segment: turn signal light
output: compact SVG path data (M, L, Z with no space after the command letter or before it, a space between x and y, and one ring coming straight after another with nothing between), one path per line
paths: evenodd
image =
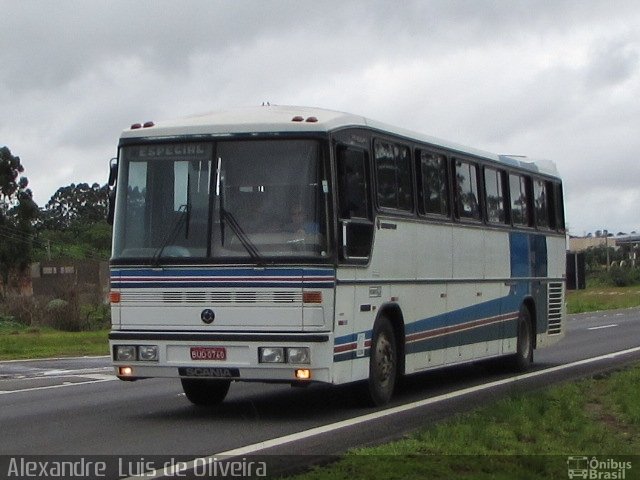
M307 291L303 292L303 303L308 304L321 304L322 302L322 292L320 291Z
M109 294L109 299L110 303L115 304L120 303L121 299L121 293L116 291L111 291Z

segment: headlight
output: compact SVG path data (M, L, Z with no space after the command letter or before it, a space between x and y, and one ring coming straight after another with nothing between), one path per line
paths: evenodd
M285 355L284 348L280 347L260 347L259 350L259 363L285 363Z
M138 350L139 360L142 361L158 361L159 357L158 352L158 346L154 345L142 345L144 346L139 346Z
M287 359L288 363L297 364L310 364L310 353L308 347L291 347L287 349Z
M115 348L115 361L136 361L136 346L130 345L117 345Z

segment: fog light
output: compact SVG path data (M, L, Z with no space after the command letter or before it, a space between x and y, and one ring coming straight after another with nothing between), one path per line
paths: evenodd
M296 379L301 380L307 380L311 379L311 371L308 369L298 369L296 370L295 371L295 375Z
M133 372L132 368L130 367L120 367L119 366L118 371L119 376L131 376Z
M259 363L284 363L285 361L284 348L280 347L260 347L259 350Z
M288 363L297 364L310 364L310 353L308 347L291 347L287 349L287 359Z
M158 361L159 356L158 353L158 346L154 345L144 345L138 347L138 359L141 361Z
M115 361L136 361L136 346L130 345L117 345L115 348Z

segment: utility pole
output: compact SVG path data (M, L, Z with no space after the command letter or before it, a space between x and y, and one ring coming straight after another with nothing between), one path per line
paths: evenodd
M605 239L606 259L607 264L606 267L607 272L611 271L610 270L610 255L608 247L608 230L604 230Z

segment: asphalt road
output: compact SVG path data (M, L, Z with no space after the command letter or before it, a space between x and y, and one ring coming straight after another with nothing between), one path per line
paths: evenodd
M391 406L384 409L367 409L359 404L357 387L312 386L302 389L279 385L255 384L233 384L225 403L213 408L197 408L188 403L177 380L153 379L130 383L115 380L107 357L0 362L0 452L4 455L90 455L183 456L187 458L261 454L336 455L353 446L377 443L402 436L407 431L518 390L530 389L614 368L640 359L640 313L640 308L618 311L569 316L567 335L559 345L536 351L534 372L518 377L502 372L490 363L451 368L410 377L402 385ZM610 353L628 351L615 356Z

